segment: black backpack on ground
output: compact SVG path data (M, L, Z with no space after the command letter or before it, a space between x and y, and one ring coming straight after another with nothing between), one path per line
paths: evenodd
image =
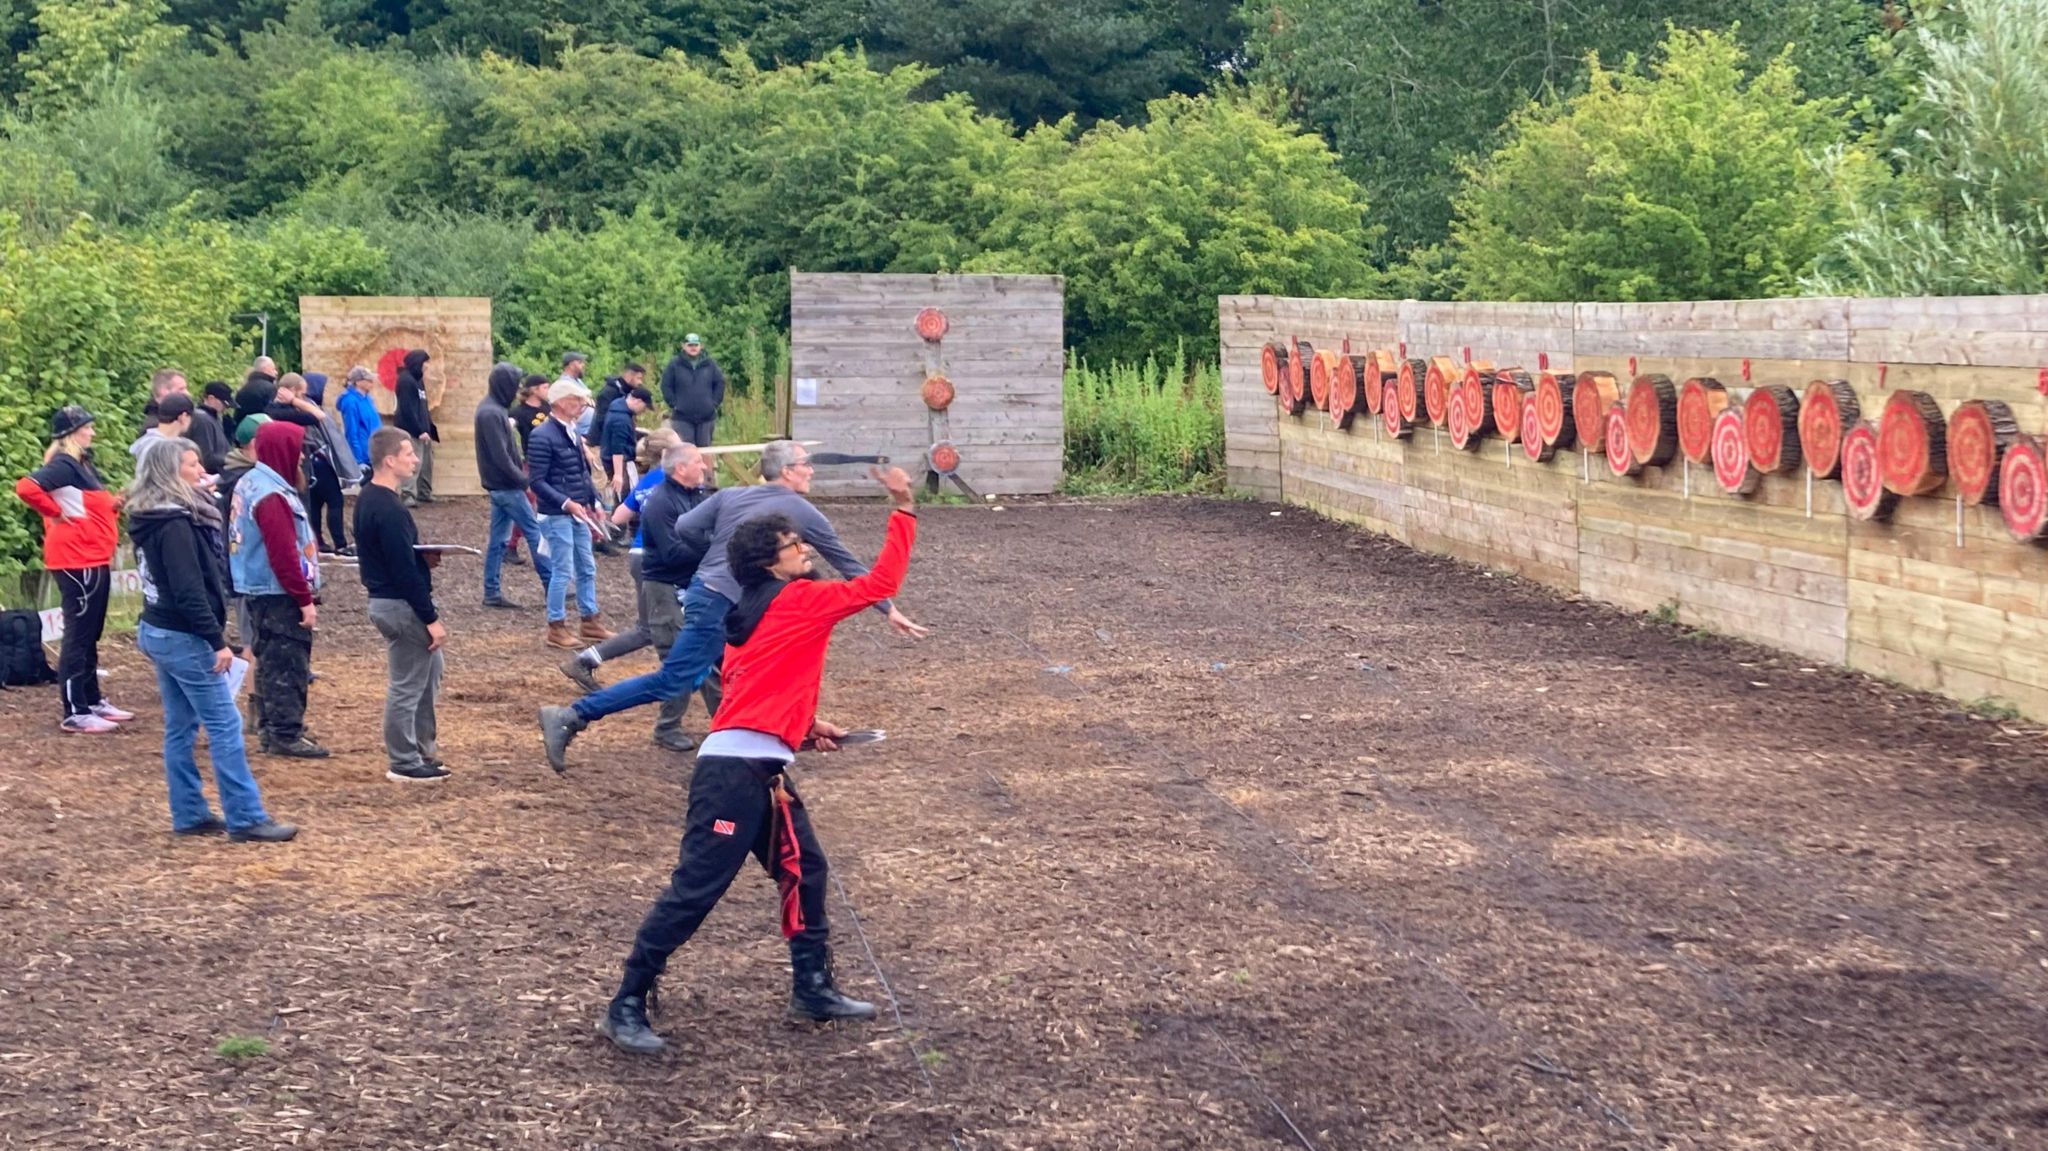
M0 611L0 686L29 686L55 683L56 676L48 661L41 640L42 624L38 613L28 610Z

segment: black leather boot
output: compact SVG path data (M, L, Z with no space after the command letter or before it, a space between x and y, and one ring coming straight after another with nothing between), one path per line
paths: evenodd
M829 947L792 947L793 989L789 1013L792 1019L815 1022L827 1022L846 1019L871 1020L877 1015L874 1004L846 997L835 985Z
M599 1031L621 1049L631 1053L647 1055L658 1054L667 1048L665 1039L653 1031L649 1023L644 1000L639 996L623 996L614 999L609 1006L606 1016L599 1026Z

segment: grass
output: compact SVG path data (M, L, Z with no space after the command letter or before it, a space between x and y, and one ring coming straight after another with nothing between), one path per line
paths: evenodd
M1149 357L1142 365L1113 363L1100 370L1070 355L1064 381L1066 490L1081 494L1146 491L1221 491L1225 473L1220 369L1207 363L1189 368L1178 348L1167 365Z
M927 1070L937 1071L949 1058L942 1052L935 1049L923 1051L918 1057L919 1061Z
M1966 710L1972 715L1982 719L2002 723L2010 723L2022 719L2022 711L2011 702L1998 697L1986 696L1973 701L1966 705Z
M232 1061L243 1061L264 1056L270 1053L270 1044L260 1037L231 1035L219 1041L215 1048L215 1054L220 1058Z
M1679 603L1675 598L1660 604L1650 615L1653 622L1667 626L1674 626L1678 624L1680 607Z

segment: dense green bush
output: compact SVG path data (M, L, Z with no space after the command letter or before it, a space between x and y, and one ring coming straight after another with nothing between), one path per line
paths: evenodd
M1065 467L1069 484L1079 489L1182 490L1220 490L1226 470L1220 372L1213 363L1189 369L1178 349L1165 368L1149 356L1142 364L1114 363L1099 371L1077 357L1069 356L1064 379Z
M1842 115L1835 102L1804 99L1791 64L1782 55L1749 77L1740 45L1729 36L1676 30L1648 69L1611 71L1592 59L1587 91L1568 100L1530 106L1509 120L1504 146L1471 167L1452 231L1451 278L1462 298L1524 300L1637 300L1720 299L1789 293L1839 228L1839 181L1872 162L1867 153L1844 144L1833 167L1815 164L1816 154L1843 138Z

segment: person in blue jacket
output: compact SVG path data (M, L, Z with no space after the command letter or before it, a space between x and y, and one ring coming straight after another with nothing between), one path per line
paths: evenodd
M622 403L613 403L605 414L600 441L601 467L611 485L613 501L622 501L632 490L637 479L634 463L638 445L636 418L653 404L652 394L641 386L628 392Z
M337 410L342 420L344 435L351 453L360 467L370 468L369 437L384 424L369 393L376 378L375 373L365 366L355 366L346 376L347 388L337 401Z

